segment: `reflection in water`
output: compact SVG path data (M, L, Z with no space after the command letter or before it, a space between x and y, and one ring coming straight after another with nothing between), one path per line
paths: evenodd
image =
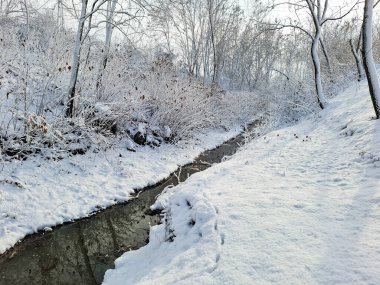
M154 201L154 194L160 193L155 189L149 195L139 196L145 199L136 199L125 205L115 207L100 213L88 219L65 225L52 232L41 235L28 241L23 245L18 247L13 257L0 263L0 284L101 284L105 270L112 267L114 260L124 252L131 249L135 249L145 245L148 237L149 224L156 224L159 220L159 216L150 216L143 213Z
M144 246L148 240L150 226L158 223L160 219L158 214L149 213L149 206L153 204L157 195L162 192L165 186L178 184L177 176L173 175L160 184L144 191L136 198L125 204L117 205L90 217L70 224L66 224L50 232L41 233L28 237L20 244L0 257L0 285L43 284L100 284L107 269L113 268L115 259L125 252ZM206 169L210 164L220 162L223 157L231 155L237 151L239 144L243 142L243 137L239 136L216 149L204 152L194 163L183 167L180 173L180 180L184 181L192 174Z

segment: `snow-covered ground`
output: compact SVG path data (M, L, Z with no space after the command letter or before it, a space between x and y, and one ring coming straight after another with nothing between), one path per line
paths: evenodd
M106 152L92 152L56 162L39 158L31 158L25 161L2 162L0 172L0 253L4 252L22 238L41 229L49 230L49 227L71 220L84 217L97 210L129 199L134 190L156 183L165 178L179 166L191 162L204 150L213 148L241 132L242 128L236 128L226 132L219 129L198 135L195 139L173 145L167 144L155 149L149 147L137 148L135 152L128 151L126 142L120 144L120 147Z
M329 106L318 117L307 120L295 126L276 131L255 140L227 161L196 174L179 186L170 189L156 202L155 207L165 207L166 217L162 224L151 228L149 244L139 250L126 253L116 261L116 269L107 271L104 284L306 284L379 284L380 280L380 120L370 119L374 116L366 82L354 85L331 101Z

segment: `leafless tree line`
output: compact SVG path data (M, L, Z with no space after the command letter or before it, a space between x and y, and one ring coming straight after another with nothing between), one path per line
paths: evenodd
M196 78L213 87L220 86L226 89L251 90L266 88L280 81L285 83L291 79L297 81L313 78L314 90L319 106L323 109L328 103L324 86L334 81L339 71L356 65L359 80L364 79L364 72L369 80L371 94L376 94L378 89L377 78L372 57L378 57L378 52L372 40L372 9L378 4L370 0L366 0L363 8L357 0L344 3L339 7L330 7L328 0L296 0L264 4L257 2L253 3L249 15L241 9L238 2L231 0L86 0L76 1L56 0L53 5L58 29L76 21L70 68L70 77L67 88L66 116L71 117L75 116L75 106L79 95L76 87L79 75L91 52L91 45L83 51L84 43L94 36L103 43L97 65L97 75L94 83L97 100L101 100L106 91L102 83L115 37L114 31L117 30L117 41L133 42L127 31L132 31L141 35L140 45L168 55L189 75ZM35 8L29 0L0 0L0 14L2 18L19 17L25 25L25 37L27 38L30 15ZM273 12L280 6L288 6L289 17L280 17ZM379 117L379 95L372 95L376 116ZM378 45L379 36L378 32L373 38ZM351 56L347 58L347 50L351 51ZM364 16L359 12L364 10Z

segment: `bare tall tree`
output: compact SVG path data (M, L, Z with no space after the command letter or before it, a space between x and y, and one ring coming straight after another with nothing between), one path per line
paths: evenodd
M96 84L97 99L101 98L103 94L102 79L107 65L111 43L112 36L114 27L113 18L115 13L116 5L118 1L119 0L108 0L107 4L106 19L106 35L101 62L99 68Z
M356 47L354 46L352 38L351 40L350 38L349 43L351 48L351 52L352 52L354 56L358 74L358 81L360 81L364 78L365 74L364 68L363 67L362 60L360 54L361 32L359 38L357 45L356 46Z
M86 19L86 15L88 0L82 0L81 7L81 12L80 17L78 21L78 26L75 41L72 63L72 68L68 92L69 99L66 111L66 115L69 117L74 117L74 106L75 100L76 86L79 70L82 41L84 31L84 27Z
M71 117L75 116L74 112L76 91L76 87L79 71L82 45L83 41L88 35L92 27L91 23L93 16L108 0L94 0L91 8L89 12L87 12L88 0L81 0L81 10L80 15L78 21L78 26L75 38L75 42L74 46L72 63L71 74L68 92L69 98L66 111L66 116ZM84 28L87 18L89 23L86 32Z
M299 29L308 35L311 40L311 46L310 51L313 64L315 88L317 96L318 103L322 110L327 105L327 100L324 93L321 76L321 64L318 50L320 44L324 53L328 66L330 65L330 61L322 39L322 30L324 25L329 21L333 21L342 19L347 15L355 8L359 1L356 1L354 5L349 8L346 12L342 12L341 9L337 12L333 13L329 11L329 4L328 0L303 0L299 1L281 3L277 5L287 4L294 8L298 20L291 19L288 24L274 24L279 28L286 28L284 27ZM298 16L299 11L304 9L311 18L313 25L313 30L311 31L304 27L303 24ZM329 16L328 14L333 15L335 16Z
M377 120L380 118L380 84L375 65L373 55L372 30L373 4L373 0L367 0L365 1L362 33L363 39L362 48L362 52L364 67L367 76L368 86Z

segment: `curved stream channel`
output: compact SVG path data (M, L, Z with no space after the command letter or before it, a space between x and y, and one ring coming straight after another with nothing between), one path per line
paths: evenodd
M148 241L150 227L160 222L160 213L151 213L149 207L155 202L156 196L162 192L167 185L178 185L178 180L185 181L190 175L204 170L212 164L221 162L224 156L229 156L235 153L244 141L244 135L239 135L215 149L204 152L192 163L185 166L165 180L156 185L144 189L137 198L124 203L113 206L89 217L55 227L53 231L34 234L25 238L13 248L0 256L0 285L43 284L101 284L106 270L114 268L114 260L127 251L137 249L145 245ZM249 129L254 128L259 122L255 121Z

